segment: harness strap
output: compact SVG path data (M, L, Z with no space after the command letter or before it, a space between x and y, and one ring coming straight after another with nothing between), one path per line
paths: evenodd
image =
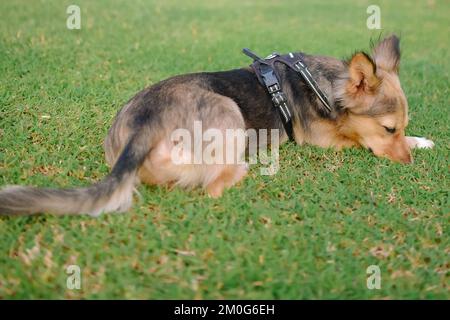
M272 102L275 107L278 111L280 115L284 128L290 140L294 141L293 133L292 120L292 116L287 103L287 98L282 89L274 70L271 66L264 64L260 64L260 74L263 82L272 98Z
M301 55L296 53L290 53L281 57L278 53L274 53L264 59L262 59L245 47L242 52L254 60L251 66L254 70L259 82L265 86L271 96L273 104L278 111L285 130L290 140L294 141L292 122L292 115L289 108L287 97L283 92L280 83L279 77L274 66L275 62L281 62L298 73L304 79L306 84L310 87L320 100L323 106L322 111L327 114L331 112L332 110L327 97L322 91L317 84L303 60Z
M289 109L287 98L283 91L281 86L273 64L266 62L271 57L277 56L274 54L263 60L248 49L244 47L243 52L254 60L254 63L251 65L260 83L265 86L272 99L272 103L278 111L286 133L291 141L294 141L292 122L292 115Z
M302 77L308 85L314 92L317 96L326 110L323 110L327 113L330 113L332 110L329 101L327 97L320 88L317 83L312 76L307 66L304 62L300 54L294 53L289 53L288 55L278 56L275 61L278 61L283 63L301 75Z

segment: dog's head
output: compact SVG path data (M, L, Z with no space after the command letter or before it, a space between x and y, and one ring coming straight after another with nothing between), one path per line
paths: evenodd
M373 152L376 156L385 157L398 162L407 163L412 162L411 152L405 137L405 129L408 123L408 104L400 83L398 74L400 58L399 39L394 35L381 41L373 47L372 57L362 52L354 54L348 63L347 77L342 85L342 100L346 113L342 128L345 135Z

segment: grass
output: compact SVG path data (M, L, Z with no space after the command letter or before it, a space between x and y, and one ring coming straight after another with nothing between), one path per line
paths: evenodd
M402 37L402 61L401 80L410 105L410 124L406 133L431 138L437 144L434 150L414 150L415 164L406 166L375 158L364 150L332 151L309 146L284 145L281 150L280 171L273 177L260 175L256 165L242 184L227 191L220 200L210 199L199 191L166 190L162 187L139 187L142 197L128 214L104 215L99 217L0 217L0 298L58 298L228 299L404 298L449 299L449 115L448 111L450 59L448 41L450 5L447 1L380 1L383 32L398 32ZM366 29L368 1L312 1L306 2L229 0L207 1L97 1L77 0L82 16L82 30L66 29L66 9L73 1L21 1L0 2L0 184L27 184L41 186L84 186L100 179L108 173L102 149L102 142L117 110L137 91L172 75L196 71L224 70L249 65L249 59L239 52L246 46L261 54L299 50L345 58L357 49L368 49L369 39L378 37L380 31ZM82 274L82 290L67 290L66 266L79 264ZM370 265L379 265L382 282L380 290L367 290L365 269Z

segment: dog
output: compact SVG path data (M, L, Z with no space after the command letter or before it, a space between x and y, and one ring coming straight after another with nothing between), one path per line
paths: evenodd
M133 190L138 182L163 185L176 184L185 187L203 187L211 197L220 197L225 188L229 188L245 177L247 170L247 164L190 164L176 165L171 160L171 152L177 143L170 139L172 132L178 128L193 130L194 121L201 121L203 128L230 129L279 129L279 142L288 140L282 121L264 87L259 83L253 70L249 66L229 71L199 73L176 76L158 83L136 94L118 113L104 143L107 163L112 167L111 173L101 181L85 188L55 189L14 186L0 190L0 214L27 214L42 213L65 214L88 214L96 216L103 212L127 211L132 203ZM317 111L318 100L294 71L282 64L276 66L285 93L292 109L292 125L295 142L300 145L309 144L327 148L363 147L371 151L376 156L407 164L412 162L411 148L433 148L433 142L424 138L405 136L405 129L408 124L408 103L399 81L400 50L398 36L392 35L373 45L371 55L358 51L348 60L304 54L304 59L320 88L326 93L332 108L330 114L324 115Z

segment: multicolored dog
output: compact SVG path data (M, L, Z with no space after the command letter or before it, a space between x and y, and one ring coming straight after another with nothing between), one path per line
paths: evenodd
M287 141L287 136L280 118L263 86L259 82L251 68L243 68L230 71L182 75L165 80L138 93L119 112L105 142L106 159L113 169L103 181L85 188L54 189L14 186L0 190L0 214L31 214L43 212L59 214L85 214L97 215L103 212L124 211L131 207L133 189L139 181L150 184L176 184L186 187L202 186L213 197L219 197L225 188L230 187L243 178L248 170L246 164L190 164L176 165L171 159L171 152L177 143L170 139L172 132L178 128L193 130L194 121L201 121L204 130L214 128L224 131L228 129L279 129L281 142ZM309 144L337 149L361 146L372 151L375 155L403 163L412 163L411 148L433 148L433 142L422 138L405 136L405 129L408 123L408 104L400 84L398 73L400 60L399 39L394 35L375 45L371 56L362 52L355 53L348 62L329 57L304 55L304 60L322 91L326 93L332 107L331 113L325 116L317 111L318 99L294 71L281 64L277 66L281 82L293 114L293 135L298 144Z

